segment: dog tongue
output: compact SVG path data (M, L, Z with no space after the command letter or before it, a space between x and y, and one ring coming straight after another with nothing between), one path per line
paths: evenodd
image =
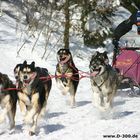
M98 73L98 71L93 71L91 74L91 76L96 76Z
M67 57L63 59L62 60L60 63L63 64L67 62L70 58L70 56Z
M24 81L27 85L30 81L31 80L24 80Z

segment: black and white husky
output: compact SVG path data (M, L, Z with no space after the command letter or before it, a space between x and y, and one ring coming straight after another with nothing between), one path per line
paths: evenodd
M79 82L79 75L78 70L75 65L72 58L71 51L70 53L69 49L60 49L57 53L57 58L58 62L56 68L56 73L55 71L56 76L56 80L57 84L63 95L67 94L69 91L70 95L70 105L73 106L75 105L75 97L77 89Z
M16 66L14 70L15 75L15 77L17 72L17 82L19 82L18 86L19 90L18 95L20 108L22 113L24 116L24 120L26 124L31 124L31 126L29 132L30 135L34 135L37 127L37 123L39 116L41 116L46 111L46 107L48 98L51 88L52 84L52 80L51 80L47 69L38 67L35 67L35 62L30 63L32 64L27 64L26 60L24 63ZM41 79L42 75L44 77L46 77L45 81Z
M0 105L2 109L1 111L2 111L0 115L0 123L2 123L6 118L8 116L10 126L10 130L14 128L15 126L15 119L16 109L17 97L17 93L16 88L15 86L6 74L4 74L0 73ZM9 90L12 89L14 90Z

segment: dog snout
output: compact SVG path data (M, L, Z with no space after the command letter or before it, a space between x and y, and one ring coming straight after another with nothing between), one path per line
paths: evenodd
M63 56L63 54L60 54L60 58L64 57Z
M27 80L28 76L26 75L23 76L24 80Z
M18 80L18 76L15 76L15 79Z
M94 66L91 66L91 69L96 69L96 68L95 64Z

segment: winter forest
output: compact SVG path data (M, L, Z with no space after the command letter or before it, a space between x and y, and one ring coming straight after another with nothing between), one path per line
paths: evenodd
M5 117L5 121L1 123L2 116L0 119L0 139L2 140L10 138L10 140L30 139L33 140L93 140L140 140L140 131L139 127L140 123L140 112L139 108L140 104L140 89L138 84L132 88L131 87L118 89L115 97L114 98L112 111L106 112L101 112L93 105L93 94L90 76L90 63L92 56L96 51L102 52L107 52L110 68L113 61L114 47L112 43L114 31L119 24L130 17L130 15L138 10L137 6L140 5L140 0L0 0L0 75L5 73L16 86L16 82L14 70L15 66L22 63L26 60L28 63L35 62L35 67L47 68L47 69L52 81L52 85L45 110L46 110L44 117L39 119L37 129L35 135L30 136L28 132L30 126L24 124L24 118L18 102L15 117L15 126L14 130L9 130L9 119ZM58 49L70 49L74 65L78 68L80 77L79 83L75 97L76 103L72 108L69 104L70 94L63 95L57 85L56 78L56 69L58 58ZM137 30L135 24L131 31L119 39L120 47L125 45L139 48L140 40L136 30ZM6 114L5 111L1 105L3 102L3 95L6 92L1 88L3 87L1 77L0 78L0 114ZM132 91L136 92L136 96L131 96ZM113 82L109 87L113 87ZM62 81L66 79L62 77ZM100 90L101 83L98 89ZM139 50L137 51L139 55Z

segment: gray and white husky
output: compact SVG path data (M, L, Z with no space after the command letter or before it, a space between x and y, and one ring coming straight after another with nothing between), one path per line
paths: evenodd
M89 69L90 67L90 72L91 76L90 77L91 81L91 85L93 92L94 105L102 111L106 111L110 108L112 107L112 102L115 95L121 79L121 77L118 72L111 67L111 66L106 63L108 58L106 52L102 53L101 53L97 51L92 57L90 62Z

